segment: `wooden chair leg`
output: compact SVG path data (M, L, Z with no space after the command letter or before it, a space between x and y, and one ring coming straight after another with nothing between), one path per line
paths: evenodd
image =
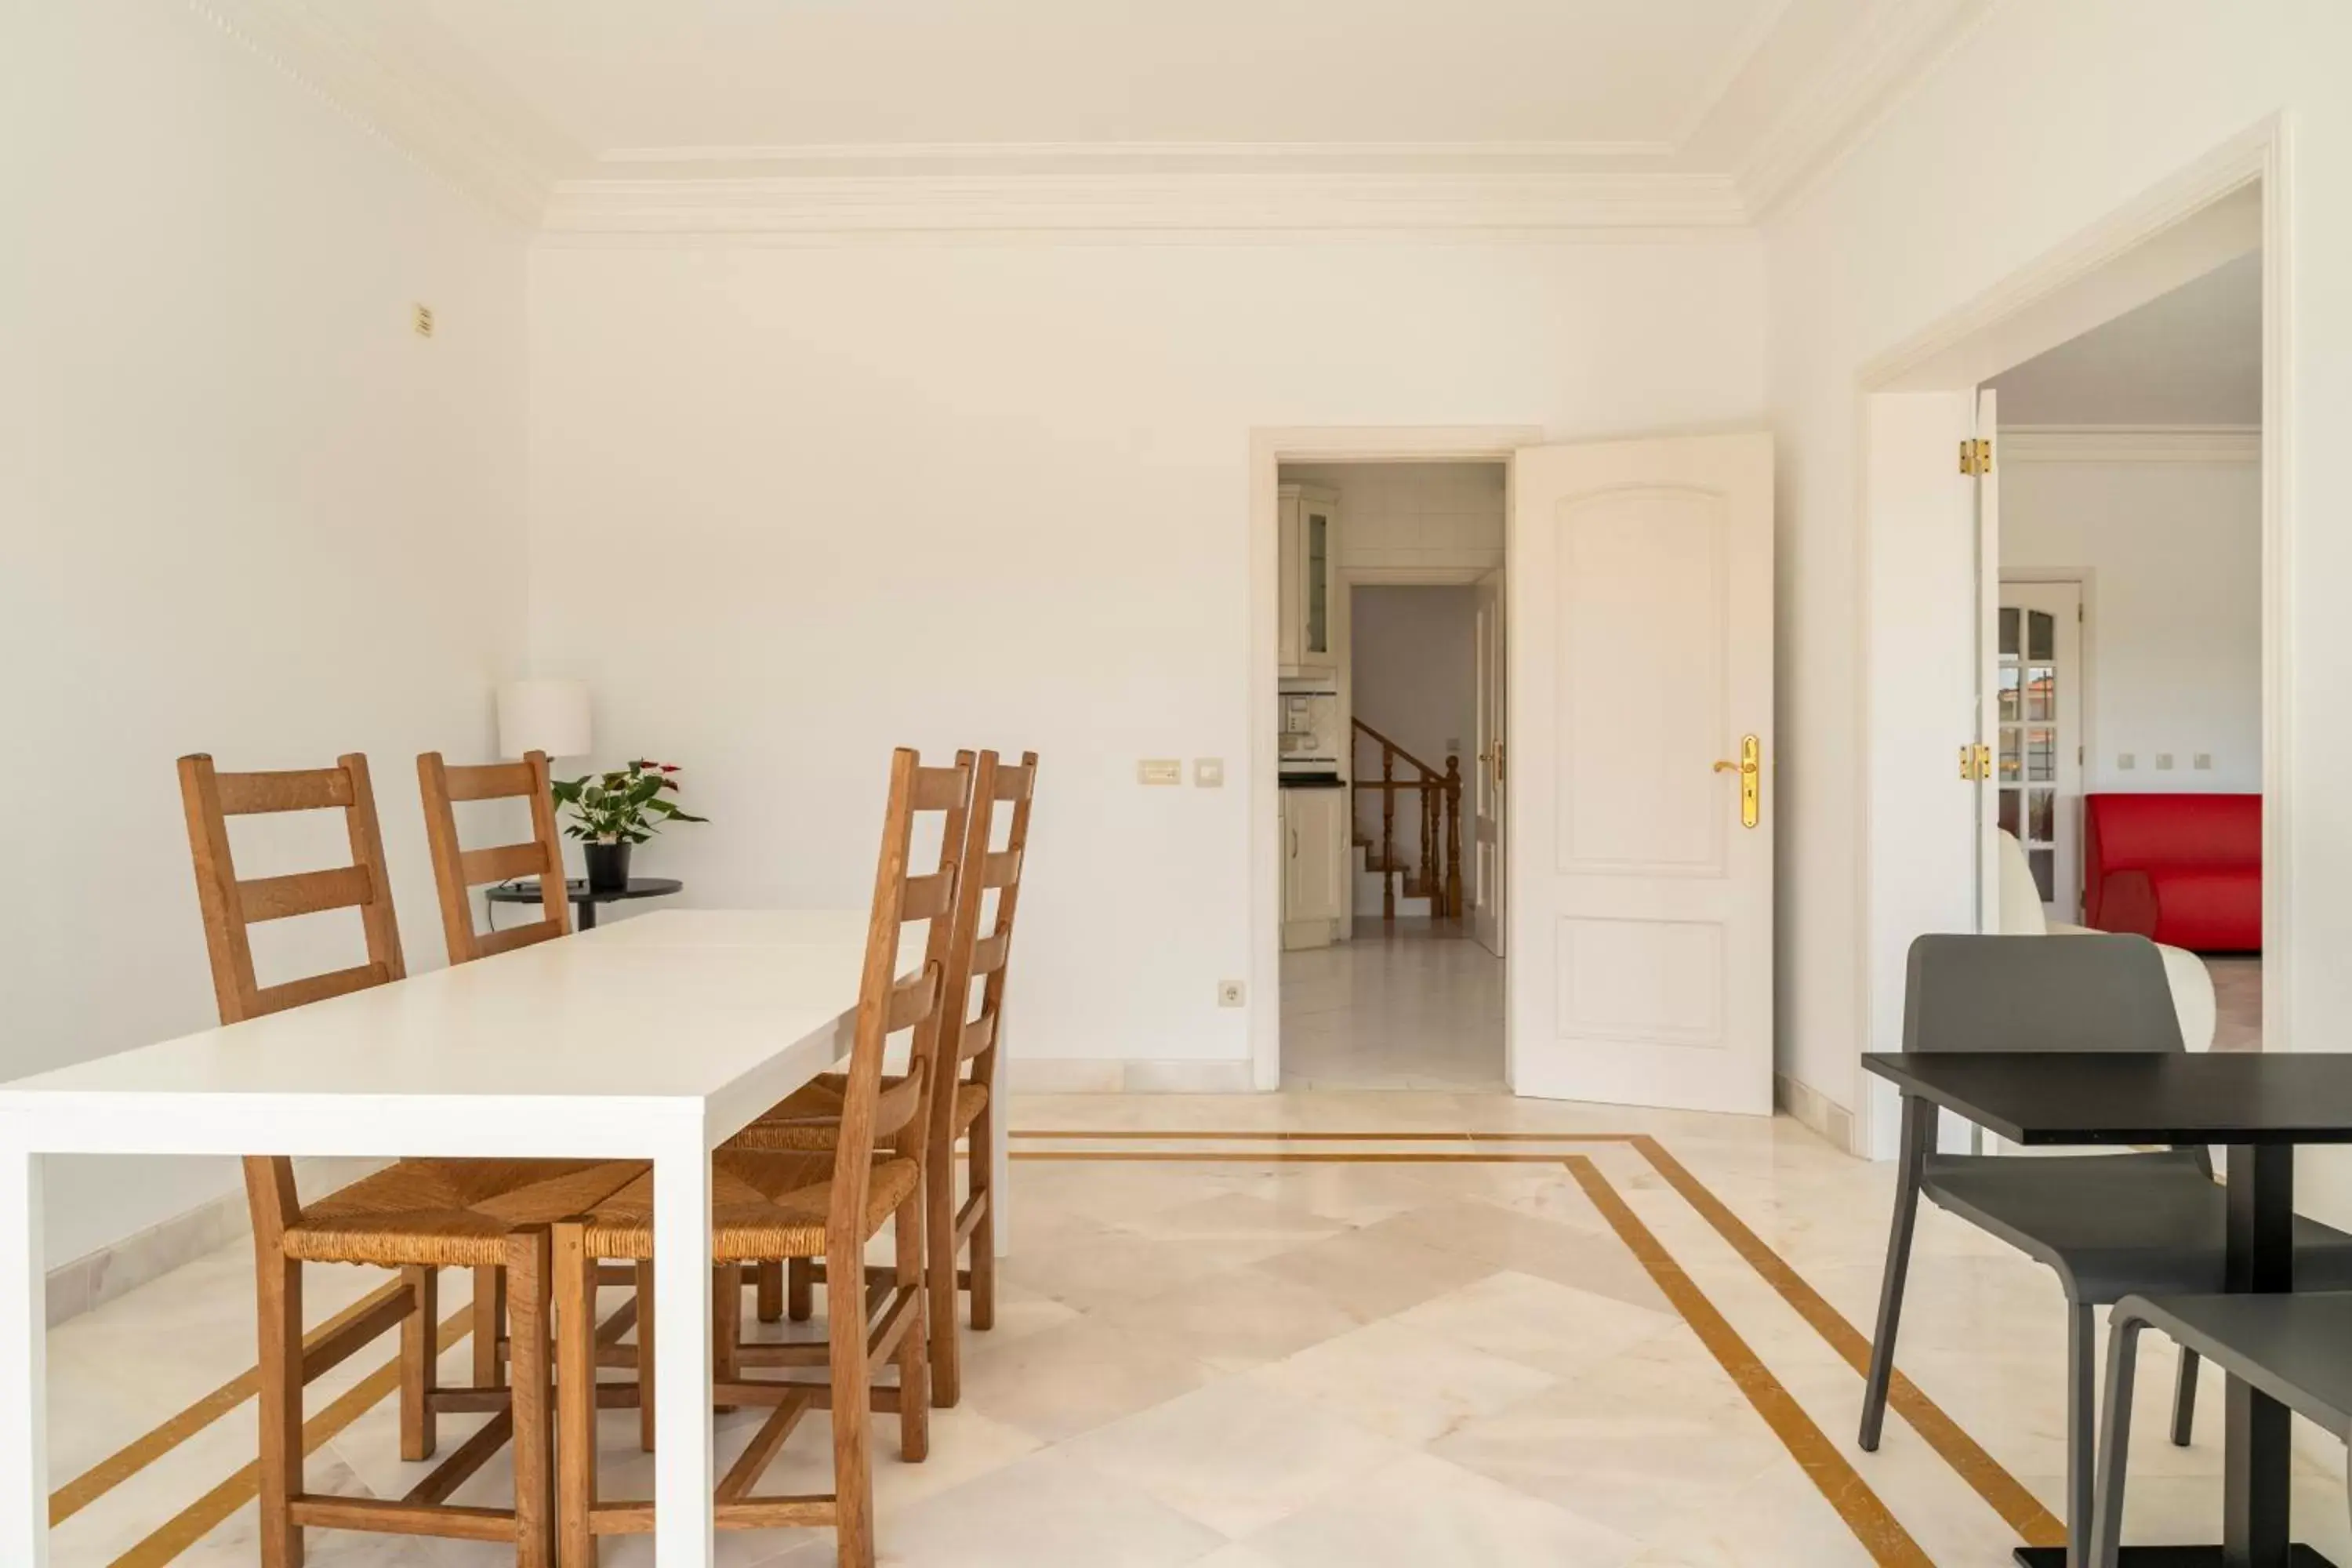
M640 1443L642 1451L649 1453L655 1451L655 1381L656 1373L654 1270L650 1259L635 1263L636 1300L638 1308L635 1333L639 1406Z
M559 1560L564 1568L594 1568L598 1551L590 1525L595 1497L597 1349L595 1310L595 1262L586 1256L583 1227L576 1224L558 1225L552 1238L557 1338L557 1535Z
M784 1267L780 1261L769 1260L756 1264L757 1302L757 1317L761 1322L772 1323L782 1321L785 1310L784 1290Z
M875 1568L871 1449L871 1371L867 1351L866 1291L852 1287L829 1290L827 1323L837 1542L838 1568ZM862 1246L845 1245L830 1248L826 1261L829 1279L853 1282L863 1278Z
M802 1322L809 1321L813 1314L814 1269L809 1259L797 1258L789 1260L786 1266L788 1290L788 1316L792 1321Z
M975 1331L985 1331L993 1328L995 1302L996 1258L994 1244L993 1165L995 1107L992 1101L982 1110L968 1132L969 1191L981 1205L970 1246L970 1323Z
M514 1234L507 1242L508 1315L509 1324L513 1462L518 1568L554 1568L554 1489L550 1351L551 1235L542 1227Z
M898 1370L900 1456L906 1462L921 1462L928 1458L929 1416L933 1388L928 1317L930 1304L924 1276L925 1210L932 1200L928 1191L918 1191L898 1213L894 1242L898 1292L910 1301L913 1317L901 1338L895 1360ZM948 1288L952 1307L952 1261Z
M430 1403L437 1386L438 1268L414 1265L402 1270L413 1303L411 1314L402 1322L400 1342L401 1386L401 1458L413 1463L432 1458L437 1447L437 1421Z
M714 1268L712 1296L713 1377L720 1383L740 1381L743 1285L740 1266L729 1262ZM730 1405L714 1406L716 1414L728 1414L739 1407Z
M303 1462L301 1365L303 1344L301 1268L273 1246L257 1256L258 1342L258 1531L262 1568L301 1568L304 1559L302 1531L291 1521L290 1501L300 1494Z
M930 1342L928 1353L931 1403L943 1408L958 1405L961 1395L957 1267L959 1246L957 1238L954 1161L950 1158L934 1158L925 1174L923 1201L926 1205L923 1240L929 1252L926 1315Z
M502 1269L479 1266L473 1270L473 1294L470 1313L474 1377L473 1385L479 1390L501 1386L505 1381L499 1344L504 1324L503 1297L508 1284Z

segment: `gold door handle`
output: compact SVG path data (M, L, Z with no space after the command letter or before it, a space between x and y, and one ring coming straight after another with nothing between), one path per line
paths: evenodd
M1752 829L1759 826L1760 819L1760 738L1749 733L1742 738L1739 761L1717 760L1711 768L1715 773L1736 773L1739 775L1741 819L1743 826Z

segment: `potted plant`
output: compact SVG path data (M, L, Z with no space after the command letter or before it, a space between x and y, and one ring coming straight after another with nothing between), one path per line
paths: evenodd
M677 765L637 759L621 769L572 780L553 780L551 789L555 802L573 816L564 826L565 834L583 842L590 891L624 891L628 885L630 851L670 822L702 822L708 819L688 813L664 795L677 791Z

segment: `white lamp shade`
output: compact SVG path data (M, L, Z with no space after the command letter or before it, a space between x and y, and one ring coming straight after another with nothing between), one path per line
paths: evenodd
M556 679L531 679L504 683L496 693L499 752L507 757L520 757L534 750L553 757L584 757L592 748L588 688L582 681Z

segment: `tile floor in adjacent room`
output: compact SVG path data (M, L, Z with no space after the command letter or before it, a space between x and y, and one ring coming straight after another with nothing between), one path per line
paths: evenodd
M1428 1568L1430 1564L1685 1567L2007 1563L2011 1527L1899 1417L1875 1456L1853 1447L1861 1379L1640 1146L1623 1142L1143 1140L1021 1138L1000 1326L969 1336L965 1402L936 1416L929 1462L900 1463L890 1417L877 1420L877 1484L883 1561L915 1567ZM1408 1091L1243 1097L1068 1097L1015 1101L1015 1126L1104 1133L1236 1131L1647 1133L1852 1324L1867 1325L1877 1287L1891 1173L1835 1152L1797 1124ZM2061 1500L2063 1312L2044 1271L1933 1209L1924 1214L1901 1363L1931 1398L2046 1507ZM52 1331L52 1463L59 1485L251 1364L250 1268L242 1247L225 1250ZM210 1568L255 1561L249 1503L176 1556L122 1554L252 1458L249 1402L65 1521L54 1537L59 1568L174 1561ZM1867 1549L1597 1205L1612 1193L1757 1359L1912 1545ZM2164 1397L2144 1398L2130 1514L2135 1539L2210 1539L2218 1521L2221 1387L2210 1384L2194 1447L2160 1441ZM398 1496L423 1472L396 1459L394 1410L387 1399L331 1436L310 1459L312 1489ZM318 1533L309 1560L324 1568L487 1568L511 1554L480 1545ZM2341 1447L2301 1429L2294 1503L2302 1531L2348 1563ZM722 1534L728 1568L820 1568L833 1558L824 1532ZM609 1413L601 1433L608 1496L650 1485L630 1412ZM774 1490L826 1487L824 1419L811 1417L769 1477ZM375 1276L320 1268L310 1296L314 1319L355 1297ZM312 1390L312 1415L391 1354L388 1340ZM1036 1157L1108 1152L1233 1155L1168 1163ZM460 1497L501 1501L503 1466L494 1463ZM721 1461L746 1441L754 1415L722 1419ZM648 1563L646 1541L609 1542L607 1564ZM2169 1389L2169 1355L2150 1338L2148 1387ZM1432 1162L1431 1153L1513 1156L1507 1163ZM445 1453L471 1420L444 1418Z
M1458 923L1402 917L1392 924L1359 913L1352 942L1284 952L1281 970L1282 1081L1286 1089L1500 1090L1504 1088L1504 963L1466 936Z

